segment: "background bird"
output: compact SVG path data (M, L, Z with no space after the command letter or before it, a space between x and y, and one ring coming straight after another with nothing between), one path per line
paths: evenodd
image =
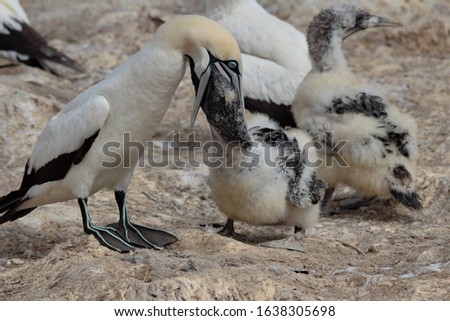
M133 224L129 220L125 203L125 196L138 160L165 113L189 63L197 93L193 115L194 120L200 105L208 82L215 78L211 73L211 63L235 62L233 82L239 83L241 59L238 46L232 35L224 28L211 20L200 16L184 16L172 20L160 27L149 43L130 59L115 69L107 78L83 92L52 118L39 137L28 161L20 188L0 198L0 224L23 217L41 205L78 198L85 232L94 235L102 245L117 251L130 251L135 246L160 248L177 240L172 234L159 230ZM118 222L105 227L94 226L90 216L87 203L88 197L105 187L114 191L120 214ZM133 142L125 145L125 134ZM115 147L110 151L108 144Z
M246 124L238 88L234 87L228 80L229 69L222 73L218 68L212 70L212 75L217 74L207 88L202 108L210 124L213 140L222 146L217 149L224 151L224 158L220 165L210 167L209 182L211 189L211 195L218 207L228 218L223 230L218 233L240 239L244 238L235 233L233 223L235 219L254 225L286 225L295 226L295 233L312 226L317 222L320 210L318 202L320 198L319 187L314 168L308 166L308 161L315 157L315 147L304 149L305 145L311 140L307 134L297 129L285 131L266 115L260 114L252 115ZM295 236L283 240L281 244L277 241L267 243L264 245L297 249L301 247ZM227 67L232 70L232 66Z
M299 84L311 68L305 35L290 24L270 14L254 0L206 0L206 15L229 29L236 39L241 49L244 64L243 89L246 109L252 112L258 112L266 114L283 126L295 127L295 121L290 110Z
M31 25L26 13L21 6L18 0L0 0L0 53L5 57L11 60L20 62L31 66L40 68L53 74L59 76L58 72L49 66L46 61L54 62L70 68L78 72L83 72L83 68L79 64L56 49L48 45L44 37L37 32Z
M372 15L352 5L344 4L333 6L320 12L309 25L307 36L310 56L312 61L312 69L300 86L293 107L295 118L300 128L306 129L320 147L319 152L323 162L318 171L318 176L329 184L324 200L324 205L330 199L335 187L341 183L369 196L392 197L411 209L420 209L422 205L414 187L415 175L415 164L417 156L416 135L416 125L412 118L387 102L380 91L366 83L351 72L347 67L342 48L342 41L354 33L368 28L385 26L394 27L400 24L387 18Z

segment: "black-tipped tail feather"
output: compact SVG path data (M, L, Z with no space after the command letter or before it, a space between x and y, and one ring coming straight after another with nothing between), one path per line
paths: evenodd
M40 48L35 57L31 57L25 60L17 59L21 62L32 67L36 67L55 75L59 77L61 76L56 70L52 68L45 62L46 60L63 65L75 71L81 73L85 70L77 63L62 53L53 48L45 46Z
M56 75L60 76L56 71L46 64L45 60L57 63L72 69L78 72L84 72L84 69L75 61L56 49L49 46L45 38L36 31L36 30L26 23L16 20L17 23L21 25L20 31L5 25L4 26L8 32L0 34L0 50L5 50L15 52L18 54L17 60L30 66L37 67Z
M421 200L417 193L413 192L409 193L402 193L398 191L391 189L390 192L397 201L398 201L407 207L411 209L418 210L422 209L422 205Z
M10 192L9 194L8 194L0 198L0 213L2 213L14 208L21 203L28 189L21 189Z
M79 72L84 72L84 69L76 62L61 52L47 45L40 48L37 57L39 59L46 59L53 62L60 64L72 69L73 70Z
M0 218L0 225L8 221L13 221L24 216L34 210L36 208L31 208L20 210L15 210L27 199L25 196L28 190L29 189L18 189L20 190L13 191L6 195L0 198L0 214L5 212Z

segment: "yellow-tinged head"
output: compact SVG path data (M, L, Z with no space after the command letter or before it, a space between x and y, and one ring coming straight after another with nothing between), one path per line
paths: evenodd
M235 39L229 31L214 21L205 17L193 15L188 15L175 18L162 25L155 36L155 40L164 48L177 50L186 57L189 63L192 81L195 87L196 93L196 97L191 122L192 126L199 109L202 104L205 94L208 88L215 88L209 83L219 74L223 76L237 90L239 97L238 105L243 108L243 99L241 87L242 64L242 60L239 47Z
M194 15L180 16L168 21L159 28L157 35L167 45L179 49L185 55L190 57L196 61L204 56L209 56L205 53L208 51L217 59L223 61L234 60L238 62L239 71L242 73L242 60L239 47L233 36L227 29L210 19L202 16Z

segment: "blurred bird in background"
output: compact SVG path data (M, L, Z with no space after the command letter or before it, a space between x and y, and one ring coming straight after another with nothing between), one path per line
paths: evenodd
M72 69L78 72L83 72L83 68L75 61L56 49L49 46L45 38L32 27L26 13L23 9L18 0L0 0L0 53L8 59L22 63L30 66L39 68L60 77L59 73L48 65L46 61L57 63Z

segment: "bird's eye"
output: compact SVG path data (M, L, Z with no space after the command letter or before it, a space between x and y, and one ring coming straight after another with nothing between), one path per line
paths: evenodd
M227 66L231 69L236 69L238 65L238 63L236 61L232 60L227 62Z
M362 23L364 19L364 15L362 14L358 14L355 19L355 25L358 26Z

